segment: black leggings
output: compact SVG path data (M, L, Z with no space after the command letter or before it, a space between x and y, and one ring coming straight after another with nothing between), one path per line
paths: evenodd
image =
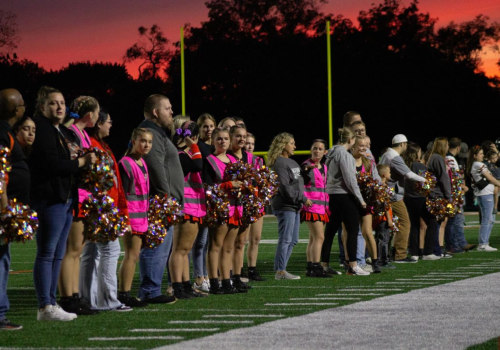
M423 254L428 255L433 253L435 240L438 229L438 225L435 217L429 213L426 207L426 199L423 197L404 197L404 202L407 208L411 224L409 240L409 249L410 255L419 255L420 229L420 218L423 219L427 226Z
M329 205L330 213L331 211L330 219L325 228L325 236L321 253L321 261L327 263L330 261L330 256L333 240L343 221L347 231L347 253L351 261L356 261L357 247L357 238L360 226L360 208L355 197L349 194L330 194Z

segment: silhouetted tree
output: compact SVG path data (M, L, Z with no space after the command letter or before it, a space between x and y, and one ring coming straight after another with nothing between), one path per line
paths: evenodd
M494 22L489 24L489 17L482 15L478 15L473 20L464 22L459 24L452 22L448 25L438 30L436 40L436 45L450 60L464 64L473 69L477 68L481 62L480 53L487 46L496 53L500 53L498 42L500 39L500 23Z
M139 79L142 80L153 78L159 78L162 71L167 65L171 57L171 51L168 47L169 40L166 38L158 25L154 24L149 28L141 26L138 30L141 39L145 39L145 43L140 41L128 48L124 56L124 62L132 62L138 60L142 60L142 63L138 66L139 75Z
M0 54L4 54L12 50L17 48L17 43L19 39L16 34L17 34L17 28L16 15L8 11L0 10Z

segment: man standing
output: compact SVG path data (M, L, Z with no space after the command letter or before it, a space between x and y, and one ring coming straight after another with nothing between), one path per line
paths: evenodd
M5 89L0 91L0 146L9 148L11 152L9 159L12 169L9 175L9 180L6 190L2 196L0 207L2 210L7 204L7 198L11 199L16 198L20 202L25 204L29 203L30 173L22 148L17 142L14 135L11 134L11 127L24 115L25 109L24 101L19 91L12 89ZM22 326L11 322L6 318L6 314L9 308L9 301L7 295L7 286L10 263L10 251L8 243L0 240L0 330L17 330L22 329Z
M458 213L453 217L449 218L445 228L445 240L447 252L452 253L459 253L470 250L476 247L478 245L472 244L468 244L465 238L464 231L464 224L465 220L463 210L463 206L461 206ZM461 170L455 157L461 152L461 139L454 137L449 139L449 149L446 160L448 166L456 171ZM463 185L466 193L468 189L464 181Z
M173 127L173 112L171 102L166 96L159 94L153 94L146 99L144 107L144 115L145 119L138 127L150 129L153 134L153 143L151 151L144 158L148 168L150 180L150 195L168 196L176 198L181 205L184 203L184 177L177 150L169 138L167 131ZM175 298L161 293L161 285L165 268L167 264L172 245L173 227L169 227L164 243L153 249L143 248L140 255L140 280L139 299L149 303L168 303L175 302Z
M393 214L399 218L400 228L394 239L395 254L394 259L394 263L414 263L418 262L418 256L407 257L408 240L410 231L410 222L407 210L403 200L404 190L404 183L405 179L409 179L420 182L426 182L425 178L421 177L410 170L400 155L406 150L408 141L405 135L401 134L396 134L392 140L392 144L382 156L380 160L380 164L385 164L390 166L391 174L391 179L387 184L394 189L395 194L391 201Z

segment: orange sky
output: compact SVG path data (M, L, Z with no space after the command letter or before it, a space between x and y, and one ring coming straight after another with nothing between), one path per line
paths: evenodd
M207 10L203 3L207 0L108 0L58 0L44 1L22 0L3 0L1 9L13 12L17 15L20 43L16 51L21 58L27 58L37 62L46 69L59 69L71 62L84 61L102 61L121 62L124 51L137 40L137 28L142 25L147 26L156 23L163 29L167 37L174 42L179 40L179 28L186 23L190 23L194 26L198 26L200 22L207 19ZM500 22L500 0L420 0L419 5L420 9L430 13L432 17L439 17L438 26L447 24L451 21L460 22L473 19L476 14L487 14L491 19ZM321 10L355 19L360 10L367 10L375 0L330 0ZM500 57L488 50L483 57L483 70L490 76L500 76L500 70L496 63ZM128 67L133 76L132 67ZM404 0L404 4L410 3Z

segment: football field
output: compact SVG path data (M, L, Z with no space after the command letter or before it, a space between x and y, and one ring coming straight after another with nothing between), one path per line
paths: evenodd
M11 309L7 316L12 321L23 325L23 331L0 332L0 348L150 349L173 345L177 348L189 349L220 348L242 349L253 348L362 348L364 338L368 348L411 348L408 336L401 332L405 330L424 339L427 333L445 326L457 329L463 338L474 329L466 324L487 324L489 328L499 323L500 315L499 288L500 252L488 253L473 251L437 261L421 261L416 264L398 264L395 269L364 277L342 275L325 279L305 277L307 228L302 224L299 244L295 247L287 269L292 273L301 275L301 280L274 281L273 262L277 236L277 223L274 217L265 217L263 241L260 246L258 268L267 281L251 283L253 287L247 294L219 295L179 301L172 305L152 305L125 313L102 312L94 316L80 316L72 322L36 322L37 302L33 285L32 270L36 247L34 242L11 245L12 262L8 288ZM498 349L499 326L497 333L485 332L472 343L460 341L446 335L446 329L442 329L443 337L435 342L429 335L427 348L461 348L475 344L475 349ZM478 219L476 215L467 215L466 237L470 243L477 243ZM429 305L433 307L435 318L431 317L423 324L413 321ZM500 248L500 225L496 223L489 244ZM335 240L331 264L337 268L338 248ZM358 319L373 318L371 324L385 327L364 327ZM490 296L478 294L478 290L493 291L498 296L490 301ZM401 297L410 309L392 309L393 305L399 305ZM478 301L484 300L484 308L463 307ZM401 336L408 342L392 343L387 339ZM286 330L294 330L300 336L288 339ZM317 342L323 334L332 338L331 342ZM386 311L390 316L377 321L377 316ZM361 309L376 312L366 316L360 313ZM321 320L317 325L307 323L312 320ZM134 282L133 293L137 288L137 277ZM455 317L453 311L460 313L461 317ZM352 327L347 321L352 316ZM486 322L480 317L485 317L491 322ZM331 328L332 334L324 333Z

